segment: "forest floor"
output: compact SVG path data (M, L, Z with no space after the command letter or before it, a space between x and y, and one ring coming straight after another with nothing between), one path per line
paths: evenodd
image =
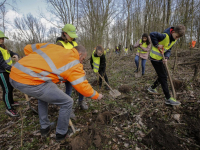
M16 110L22 115L17 118L12 118L5 114L5 107L1 98L0 101L0 150L14 150L18 149L23 150L37 149L42 150L54 150L58 149L81 150L142 150L150 149L155 150L195 150L200 149L200 78L194 81L192 80L194 73L194 68L189 65L178 65L174 72L173 69L174 57L171 57L168 63L173 79L177 81L175 85L177 100L181 102L180 107L173 107L164 104L164 95L160 86L158 89L160 95L151 95L147 92L147 88L153 83L156 78L155 72L149 60L147 62L145 75L140 78L135 78L134 70L136 69L134 61L135 53L127 56L112 54L107 54L107 66L106 70L111 87L120 91L122 95L115 99L110 96L108 91L103 88L98 90L97 81L97 77L90 67L89 60L85 62L84 67L88 80L98 92L103 93L104 97L101 101L97 101L86 98L85 99L90 108L86 111L80 110L77 106L77 93L73 90L74 108L76 116L76 120L72 120L73 124L80 131L58 144L55 140L55 130L53 130L48 138L41 138L38 114L29 109L23 93L14 89L14 99L21 104ZM189 50L177 54L179 55L177 63L189 62L188 58L192 59L200 56L200 52L195 52L190 56ZM59 107L53 105L49 105L49 119L52 121L57 121ZM37 110L37 100L31 98L32 107ZM64 83L58 86L65 91Z

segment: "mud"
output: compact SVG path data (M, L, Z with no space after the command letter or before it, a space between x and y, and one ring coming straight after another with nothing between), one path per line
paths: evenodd
M132 88L128 85L123 85L119 87L118 90L122 93L129 93L131 89Z
M178 80L173 80L173 83L175 90L185 90L187 86L185 82Z

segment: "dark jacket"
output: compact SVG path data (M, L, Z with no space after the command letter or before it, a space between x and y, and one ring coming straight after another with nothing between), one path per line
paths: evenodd
M3 55L0 50L0 73L6 72L6 70L11 71L11 67L13 66L7 64L3 57ZM15 55L19 55L9 50L11 57L14 55ZM3 48L1 44L0 46L2 48ZM19 57L20 56L18 56L18 57Z
M150 35L153 46L157 47L158 46L158 42L162 41L166 36L167 35L163 34L164 33L167 33L168 34L170 39L170 44L172 41L176 41L175 40L172 35L171 32L173 31L174 27L169 27L171 28L168 28L162 33L160 33L156 32L151 32ZM164 54L166 58L169 58L171 53L171 48L164 53Z
M100 56L100 61L99 71L102 70L100 71L105 71L106 67L106 59L105 55L101 55L103 56ZM93 62L92 55L90 59L90 64L93 70ZM94 54L94 57L99 57L99 56L96 55L98 54Z

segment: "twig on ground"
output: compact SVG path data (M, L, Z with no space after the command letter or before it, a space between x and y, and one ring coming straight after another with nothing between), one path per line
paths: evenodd
M0 133L4 131L5 131L11 127L16 124L23 119L25 118L20 118L18 121L7 127L0 130ZM23 114L25 114L28 109L25 109L25 113Z

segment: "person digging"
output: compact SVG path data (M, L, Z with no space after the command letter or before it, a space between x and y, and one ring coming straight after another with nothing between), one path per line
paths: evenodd
M158 77L152 86L151 86L147 89L149 93L156 94L158 94L156 87L160 84L161 84L163 91L165 95L165 104L170 105L180 105L181 103L175 99L175 98L170 95L167 82L167 73L165 68L164 63L166 63L170 56L172 46L175 44L180 37L184 36L185 32L185 26L183 25L179 25L175 27L171 27L165 30L164 33L162 33L154 32L150 33L151 40L153 44L152 50L150 52L150 60L156 72ZM164 48L164 59L163 56L160 50L162 49Z
M108 78L106 74L106 59L104 50L102 46L100 45L98 46L97 46L95 50L94 50L90 59L90 63L91 67L95 73L99 73L100 75L100 76L104 77L105 81L109 84ZM99 77L99 88L103 87L102 86L102 79L103 78ZM107 86L105 86L105 89L107 90L111 89Z
M101 100L104 95L100 94L93 89L86 79L85 74L82 63L87 55L86 49L82 46L77 46L69 50L62 47L54 44L44 43L39 43L25 46L24 51L26 56L17 62L11 69L10 78L10 82L12 86L24 93L30 96L34 97L38 99L38 110L40 125L40 132L43 137L47 137L55 126L55 123L50 123L48 116L48 103L53 104L60 106L59 114L57 123L56 132L56 141L60 141L64 139L68 136L68 128L70 116L72 109L73 103L73 99L68 95L58 88L56 84L62 81L69 81L76 90L80 93L86 97L93 99Z

